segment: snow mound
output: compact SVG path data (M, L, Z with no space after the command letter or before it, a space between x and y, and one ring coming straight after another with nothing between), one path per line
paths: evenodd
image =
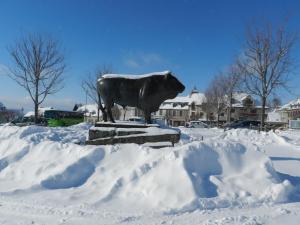
M73 143L79 140L85 140L89 127L86 123L67 128L50 128L33 126L20 128L11 126L0 127L0 194L12 195L23 194L37 195L42 192L44 201L53 201L73 204L83 202L97 206L109 203L118 202L125 204L138 204L172 213L177 212L191 211L197 209L210 209L235 206L255 205L267 202L274 203L288 201L289 196L293 191L293 186L287 181L281 181L273 167L269 158L261 152L257 150L257 146L238 143L234 138L252 136L252 131L234 131L222 133L222 138L200 141L196 140L183 143L173 148L152 149L148 147L131 144L126 144L111 146L85 146Z
M272 131L268 132L260 132L256 130L244 129L234 129L226 131L219 136L225 140L228 140L237 142L241 142L245 144L253 144L257 146L267 145L272 144L287 144L286 140Z

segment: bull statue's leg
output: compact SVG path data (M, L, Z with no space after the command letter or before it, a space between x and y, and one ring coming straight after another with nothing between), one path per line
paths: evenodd
M101 109L103 121L106 122L107 122L107 113L105 109L103 109L102 111Z
M152 120L151 122L151 113L149 112L144 112L145 118L145 120L147 124L151 124Z
M109 118L112 123L115 123L115 121L112 114L112 109L111 111L112 107L110 105L108 108L107 106L107 111Z
M102 114L103 114L103 118L104 122L107 122L107 115L106 111L103 111Z

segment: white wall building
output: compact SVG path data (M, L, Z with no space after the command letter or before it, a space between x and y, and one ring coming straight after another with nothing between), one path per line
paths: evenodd
M188 96L179 96L173 99L170 99L163 102L158 111L154 113L154 117L159 118L163 118L172 126L183 126L191 120L206 120L206 114L203 110L203 105L206 100L204 93L199 93L195 87Z

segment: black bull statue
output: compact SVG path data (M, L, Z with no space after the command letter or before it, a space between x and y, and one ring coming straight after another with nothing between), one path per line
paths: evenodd
M107 121L107 115L112 122L115 122L111 110L115 103L122 106L124 108L127 106L136 107L143 111L146 123L151 123L151 113L157 111L163 101L174 98L180 93L184 91L185 87L178 79L169 72L162 74L151 74L151 76L129 77L113 75L105 75L97 81L98 91L104 103L105 107L101 109L103 114L104 121Z

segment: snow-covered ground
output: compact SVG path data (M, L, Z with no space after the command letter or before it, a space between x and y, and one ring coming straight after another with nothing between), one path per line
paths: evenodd
M52 225L64 224L73 225L92 224L225 224L299 224L300 218L300 131L282 131L266 133L240 129L225 131L219 129L181 128L182 136L181 140L175 147L158 149L132 144L126 144L111 146L84 146L90 126L85 123L67 128L61 128L0 126L0 224L7 225L39 224Z

